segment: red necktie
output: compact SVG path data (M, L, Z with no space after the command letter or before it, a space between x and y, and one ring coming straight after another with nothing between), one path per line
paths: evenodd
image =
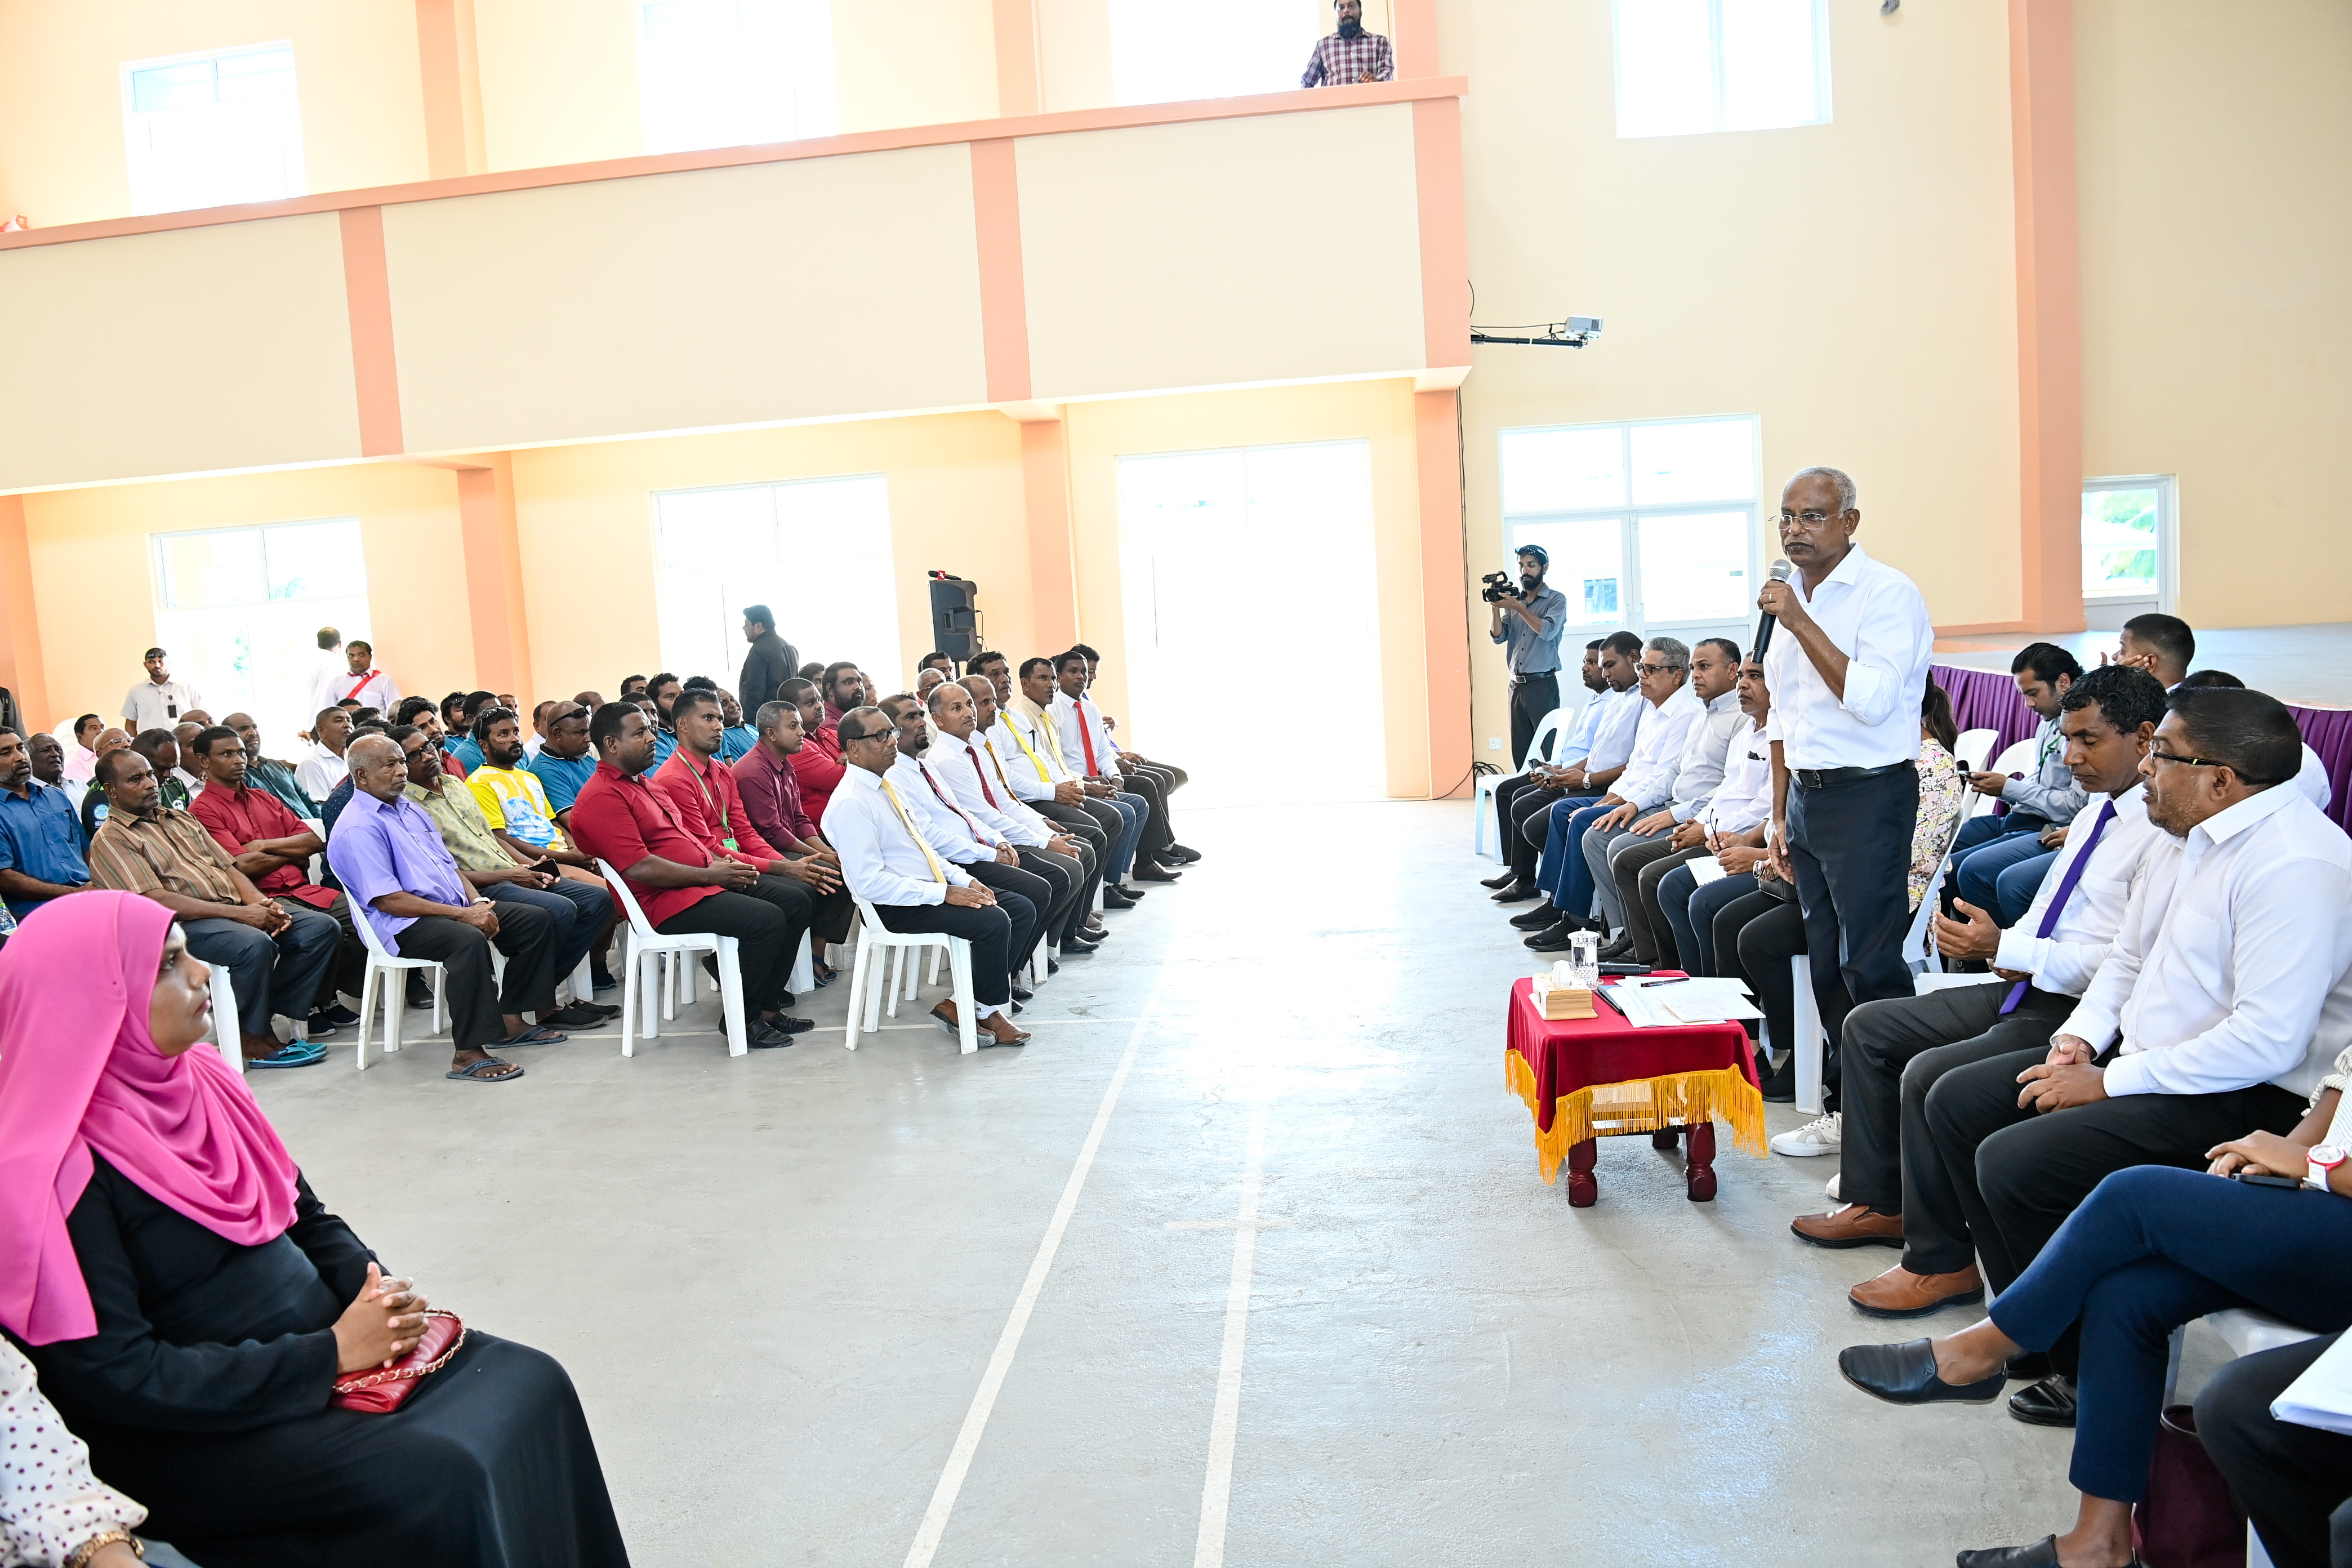
M1089 777L1101 777L1091 739L1091 726L1086 716L1083 694L1073 701L1080 721L1081 738Z
M983 797L992 809L995 809L997 805L988 785L985 771L982 769L977 749L967 745L967 754L982 786Z
M929 771L919 764L919 771L936 796L964 823L974 840L986 842L977 824L954 803Z

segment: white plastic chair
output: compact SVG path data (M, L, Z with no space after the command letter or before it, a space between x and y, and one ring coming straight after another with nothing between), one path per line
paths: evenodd
M691 966L696 954L714 953L719 969L724 1021L730 1056L740 1057L748 1053L748 1021L742 992L739 943L735 938L710 933L661 933L646 919L624 877L602 858L596 866L623 910L627 934L621 1055L633 1058L642 991L642 1027L646 1039L657 1038L660 1019L674 1019L677 994L684 986L691 1001ZM647 970L663 963L667 969L647 987ZM661 993L657 1010L656 990Z
M1959 734L1952 750L1952 755L1964 773L1985 772L1985 764L1998 738L1998 731L1988 727L1966 731Z
M246 1071L242 1049L242 1034L230 971L226 965L207 963L210 976L211 1026L216 1048L226 1062L241 1075Z
M944 933L893 931L884 925L869 901L854 894L860 919L847 999L845 1047L856 1050L860 1032L877 1032L886 999L891 1017L898 1016L897 972L885 973L885 964L903 964L908 975L911 998L913 974L919 963L921 949L945 950L949 959L958 1015L958 1035L961 1054L975 1054L977 1005L972 984L971 942Z
M1557 708L1539 721L1531 738L1526 763L1514 773L1480 774L1474 780L1474 855L1487 854L1485 840L1490 805L1501 781L1524 774L1534 759L1549 760L1565 722L1566 708ZM1497 824L1495 857L1499 860L1507 860L1501 826Z
M1796 1106L1808 1114L1822 1114L1824 1105L1823 1074L1826 1038L1811 982L1809 955L1799 953L1790 959L1792 987L1792 1026L1796 1038L1790 1043Z
M355 1054L356 1068L363 1071L367 1067L370 1022L381 995L383 1029L382 1051L386 1056L402 1048L402 1021L405 1007L405 971L425 970L433 993L432 1034L437 1036L446 1028L446 967L436 961L396 956L385 947L364 910L353 906L353 922L368 952L361 993Z
M2037 741L2029 736L2006 749L1988 767L1974 769L2020 776L2033 766L2037 753ZM1991 811L1997 803L1997 797L1980 795L1970 789L1962 820Z

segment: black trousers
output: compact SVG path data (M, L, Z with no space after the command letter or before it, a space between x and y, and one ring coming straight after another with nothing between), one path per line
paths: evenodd
M1001 1007L1010 1001L1009 983L1014 938L1013 900L1001 894L996 906L971 908L950 905L876 905L876 910L886 927L896 932L939 932L963 939L972 944L972 985L976 1000L982 1005ZM871 983L879 984L882 976L876 973Z
M809 930L816 901L808 889L792 879L763 873L749 891L724 889L706 897L656 925L663 934L704 933L732 937L739 942L738 958L747 1014L756 1018L772 1015L782 1006L800 942Z
M2259 1129L2284 1135L2302 1120L2303 1098L2270 1083L2208 1095L2134 1094L2044 1114L2019 1109L2017 1075L2048 1058L2046 1036L2037 1046L1946 1070L1926 1092L1924 1142L1911 1173L1904 1196L1906 1241L1916 1222L1972 1237L1989 1284L1996 1293L2011 1284L2100 1180L2116 1171L2145 1163L2202 1170L2209 1148Z
M458 1049L485 1049L507 1037L501 1016L553 1011L555 924L541 909L519 903L502 904L494 911L499 928L496 938L488 938L474 926L451 917L422 916L402 930L397 940L400 955L429 959L444 964L455 1042ZM493 942L507 960L503 988L494 988L490 952Z
M1052 908L1051 885L1042 877L1014 866L991 860L963 865L961 868L974 880L994 891L1013 925L1008 960L1008 975L1024 968L1044 933L1045 919Z
M1022 868L1055 884L1056 897L1053 909L1046 915L1042 936L1057 943L1066 941L1091 916L1093 895L1099 882L1099 862L1087 842L1079 839L1075 856L1044 847L1018 846Z
M1656 883L1674 867L1708 853L1703 845L1680 851L1672 847L1673 832L1667 831L1645 837L1624 834L1610 846L1608 863L1625 916L1625 931L1632 942L1635 962L1654 965L1672 965L1676 957L1671 931L1657 902Z
M1939 1231L1931 1214L1908 1218L1906 1163L1915 1145L1924 1148L1931 1139L1924 1124L1927 1094L1942 1073L1988 1058L2032 1049L2046 1051L2050 1037L2076 1005L2073 997L2030 988L2019 1009L2003 1018L1999 1011L2013 983L1990 977L1986 983L1860 1005L1848 1016L1842 1042L1841 1108L1843 1113L1841 1197L1885 1215L1906 1214L1906 1268L1916 1273L1953 1273L1967 1268L1973 1253L1968 1236Z
M1523 883L1535 884L1542 852L1548 841L1551 811L1556 805L1572 811L1599 800L1599 795L1579 795L1549 788L1528 788L1518 793L1512 803L1513 831L1507 847L1512 869Z
M2328 1335L2234 1360L2214 1373L2196 1400L2196 1428L2200 1440L2246 1510L2276 1568L2352 1568L2352 1436L2277 1420L2270 1415L2271 1404L2341 1336Z
M1789 857L1804 919L1813 985L1825 1033L1833 1047L1841 1040L1845 1014L1858 1003L1916 994L1911 973L1901 953L1909 923L1908 878L1918 798L1916 768L1906 765L1869 778L1815 790L1805 789L1791 778L1787 804Z
M1542 790L1528 774L1514 773L1498 782L1494 797L1498 852L1522 880L1532 882L1540 845L1526 847L1522 839L1523 801L1528 813L1537 808L1531 797L1539 795L1556 800L1560 792Z
M1759 891L1736 899L1717 913L1714 933L1717 967L1746 979L1764 1014L1770 1047L1792 1051L1794 992L1790 960L1806 950L1807 932L1796 904ZM1823 1070L1825 1090L1834 1086L1837 1063L1833 1049L1825 1057Z
M198 919L183 921L189 953L205 962L227 966L241 1030L253 1036L269 1036L272 1015L289 1016L299 1026L308 1019L316 995L333 962L338 938L333 921L321 911L296 902L282 905L290 920L274 937L235 919ZM234 1043L223 1040L223 1049L237 1049Z
M1559 706L1558 675L1553 672L1526 677L1511 687L1511 752L1514 769L1523 766L1533 735L1541 720Z
M1088 844L1098 868L1107 866L1110 847L1123 829L1123 822L1116 809L1106 803L1089 801L1084 805L1066 805L1053 801L1028 803L1033 810L1056 826L1060 830Z
M353 910L347 896L337 891L331 903L321 911L335 921L341 934L328 980L321 984L310 1006L315 1010L335 1005L338 992L358 999L363 981L367 950L353 923ZM317 910L318 907L296 900L281 897L275 900L290 910L297 907Z
M1147 814L1138 848L1138 861L1160 863L1164 859L1163 851L1175 840L1170 819L1163 780L1148 772L1138 770L1124 775L1122 786L1125 791L1137 795L1146 802Z

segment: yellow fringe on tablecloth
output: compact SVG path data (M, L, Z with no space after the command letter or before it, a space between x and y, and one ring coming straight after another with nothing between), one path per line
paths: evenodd
M1647 1131L1713 1119L1727 1122L1735 1147L1760 1157L1768 1157L1767 1131L1760 1092L1738 1067L1585 1087L1558 1099L1550 1129L1537 1131L1537 1143L1543 1180L1549 1184L1570 1147L1587 1138ZM1532 1068L1517 1051L1506 1049L1506 1085L1537 1115L1539 1091Z

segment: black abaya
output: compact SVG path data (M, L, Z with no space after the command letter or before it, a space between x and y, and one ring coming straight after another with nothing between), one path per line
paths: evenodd
M372 1253L299 1182L295 1222L281 1237L251 1248L230 1242L163 1205L100 1159L68 1224L100 1323L96 1337L26 1349L49 1397L89 1447L98 1476L151 1509L150 1530L208 1568L278 1568L383 1560L457 1568L625 1568L627 1560L583 1412L562 1366L542 1353L471 1330L460 1353L391 1414L361 1414L329 1405L337 1359L331 1325L362 1287Z

